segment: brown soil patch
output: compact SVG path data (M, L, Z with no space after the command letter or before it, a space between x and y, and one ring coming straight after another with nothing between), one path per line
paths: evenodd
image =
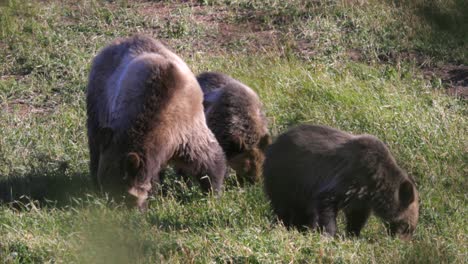
M275 30L265 29L261 28L258 24L247 21L240 22L236 20L234 12L228 8L223 6L204 6L194 3L143 3L137 6L138 12L149 19L164 21L162 24L174 21L178 18L178 12L183 9L190 12L189 21L191 23L196 24L204 30L202 37L190 38L191 53L195 50L202 53L207 52L211 54L216 54L230 52L238 50L252 52L273 50L277 49L279 32ZM186 38L176 39L173 38L163 39L169 46L178 47L182 46ZM152 29L147 32L156 35L160 35L159 29Z
M6 104L1 107L2 111L9 113L15 113L19 116L24 117L31 113L34 114L43 114L50 111L48 111L40 108L35 108L35 107L22 102L21 103L17 102L13 102L13 103Z
M18 99L7 102L9 103L0 104L0 111L4 112L5 113L14 113L18 116L21 117L25 117L31 114L36 115L44 115L50 113L54 111L54 107L52 106L37 106L26 100Z
M241 16L246 14L237 14L225 6L204 6L192 1L169 2L144 2L136 5L137 11L143 16L150 20L162 21L159 25L169 25L181 17L180 12L189 12L188 23L195 24L203 29L203 33L199 36L186 36L179 38L161 38L170 46L177 49L185 56L190 56L195 51L199 53L221 54L239 51L246 53L254 53L258 52L265 53L273 52L279 55L283 55L285 49L294 49L303 57L314 57L314 50L307 41L296 39L287 32L281 32L275 29L267 28L251 19L239 19L235 16ZM401 61L412 61L419 65L426 79L431 80L435 78L440 78L447 89L448 94L468 100L468 66L451 64L436 65L426 56L413 52L402 52L398 53L382 54L378 57L380 61L398 64ZM361 61L366 60L359 50L351 50L347 53L352 60ZM160 37L162 28L145 28L143 32ZM189 41L190 50L183 49Z
M439 78L446 89L446 92L450 95L458 97L462 99L468 100L468 66L464 65L459 65L451 63L446 63L440 64L434 63L429 57L413 52L402 52L400 53L382 54L377 57L381 60L379 61L398 64L402 61L411 61L418 64L426 80L433 80ZM362 54L357 50L353 50L348 52L349 57L354 60L362 60Z
M440 78L445 86L446 84L448 94L459 97L463 99L468 99L468 66L460 65L447 64L440 67L428 68L424 68L424 73L428 78L432 78L436 77Z

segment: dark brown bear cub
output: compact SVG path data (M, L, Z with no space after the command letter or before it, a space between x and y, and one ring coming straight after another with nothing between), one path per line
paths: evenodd
M90 156L90 169L93 180L103 190L118 198L125 194L128 202L142 209L146 206L146 198L153 187L151 183L159 183L159 171L170 163L186 174L197 177L205 191L211 190L219 191L222 185L226 168L225 156L215 137L207 126L203 110L203 93L193 73L183 61L159 42L147 36L138 35L127 39L116 40L97 55L92 64L87 93L87 122Z
M278 218L288 227L319 229L331 235L336 234L336 218L338 210L343 210L346 217L346 226L348 234L359 235L369 216L372 211L386 223L389 233L409 239L415 229L418 219L418 195L413 179L399 168L385 144L372 135L354 135L324 126L310 125L300 125L279 136L276 142L268 148L264 165L264 181L266 193Z
M229 166L235 170L240 183L248 182L253 183L259 181L261 174L261 169L264 159L264 151L271 142L268 130L266 118L263 112L262 104L258 96L252 89L238 81L222 73L210 72L205 72L196 77L204 93L204 97L205 115L207 120L208 126L212 131L226 154Z

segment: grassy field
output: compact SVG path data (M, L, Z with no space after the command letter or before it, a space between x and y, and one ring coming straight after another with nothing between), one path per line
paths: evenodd
M463 0L415 1L351 0L335 1L226 0L172 1L30 1L8 0L0 3L0 262L9 263L377 263L466 263L468 259L468 180L468 105L466 100L446 94L446 89L457 83L468 87L468 81L451 79L449 69L468 64L468 6ZM141 213L126 210L119 205L108 205L105 198L93 193L89 179L85 117L85 90L91 60L98 50L116 37L127 36L137 32L144 32L162 40L185 59L195 73L210 70L225 72L244 82L258 92L265 106L272 134L277 135L292 125L307 122L328 125L352 132L374 134L387 143L401 166L416 178L420 195L420 222L412 242L405 242L387 237L382 223L373 216L359 239L343 237L327 238L313 232L303 233L287 230L276 222L260 185L239 188L231 178L227 182L223 196L219 199L202 195L197 187L189 188L173 177L169 184L169 195L152 197L149 212ZM339 217L339 227L343 235L343 216Z

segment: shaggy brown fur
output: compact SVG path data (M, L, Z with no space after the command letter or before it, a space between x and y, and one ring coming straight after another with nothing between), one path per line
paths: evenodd
M300 125L281 135L273 145L268 149L264 166L264 182L267 195L271 201L274 211L286 226L302 228L306 227L323 230L332 235L336 233L336 215L339 210L344 210L347 222L347 233L358 236L372 211L386 223L391 234L397 234L403 238L410 238L416 226L418 218L418 193L415 187L414 180L399 168L385 144L373 136L367 135L354 135L324 126Z
M207 72L199 75L197 79L204 92L204 98L205 114L209 128L212 130L225 153L229 164L236 172L239 181L242 183L246 181L253 183L259 181L261 174L261 169L264 159L264 151L271 142L268 132L267 121L262 109L262 105L258 96L253 90L240 82L222 73L211 72Z
M94 60L89 78L87 97L87 121L90 156L90 169L93 180L100 188L117 196L128 193L127 198L134 204L141 208L145 207L148 193L152 188L152 182L159 183L159 171L171 161L178 170L197 177L206 192L211 188L215 191L219 191L222 185L226 168L224 154L214 136L207 126L203 111L203 94L194 75L183 61L159 42L149 37L138 35L130 38L117 40L101 51ZM203 177L207 173L209 177Z

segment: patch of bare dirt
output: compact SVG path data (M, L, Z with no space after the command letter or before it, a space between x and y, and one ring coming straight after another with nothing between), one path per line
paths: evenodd
M3 50L7 49L8 47L8 46L4 41L0 40L0 49Z
M274 52L279 55L284 54L284 49L291 49L295 50L304 57L313 57L315 52L307 41L294 38L288 33L269 28L264 28L261 24L249 19L244 20L235 19L238 14L224 6L204 6L192 1L180 1L176 2L143 2L137 5L137 12L151 20L159 21L157 25L169 25L176 22L182 17L187 20L186 14L181 16L181 12L189 12L188 23L193 23L204 29L204 33L197 37L186 36L179 38L167 38L162 40L172 47L182 47L180 51L183 55L190 55L195 51L199 53L221 54L228 52L239 51L252 53L261 52ZM447 93L468 100L468 66L451 64L435 65L428 57L416 52L392 52L388 54L382 54L378 56L380 61L398 64L402 61L414 61L423 71L425 78L429 79L440 78L447 89ZM366 60L364 55L358 50L349 50L348 54L351 59L357 61ZM142 31L156 36L160 35L160 31L165 29L160 26L156 28L146 28ZM185 49L189 41L189 50Z
M182 9L189 10L190 14L189 18L190 22L195 24L204 29L204 36L190 39L190 48L199 52L208 52L212 54L223 53L227 51L239 50L252 52L269 50L278 48L278 40L279 32L275 30L261 28L258 24L247 21L240 22L235 19L233 11L226 7L220 6L204 6L194 3L177 3L143 3L138 6L138 12L150 19L164 21L160 24L176 22ZM178 39L171 38L163 40L171 46L181 46L186 39L184 38ZM149 33L155 35L159 35L158 29L152 29Z
M443 84L446 88L446 92L450 95L458 97L467 100L468 98L468 66L464 65L459 65L451 63L437 64L433 63L429 57L413 52L405 52L396 56L399 56L398 60L408 60L416 62L421 68L426 79L431 80L435 78L440 78Z
M33 114L40 115L49 113L53 111L54 110L50 107L38 107L33 105L29 102L25 100L23 100L17 99L19 100L14 100L8 103L1 105L0 106L1 111L7 113L16 113L18 116L23 117L28 116L26 115Z
M438 64L433 62L429 57L413 52L392 53L386 54L380 54L378 57L380 61L398 64L402 61L411 61L418 64L426 80L433 80L438 77L446 88L446 92L450 95L458 97L463 99L468 100L468 66L464 65L459 65L451 63ZM363 60L363 56L359 50L351 50L347 52L351 59L358 61Z
M447 64L440 67L426 68L423 69L425 76L429 78L433 78L436 77L441 79L443 84L447 85L447 93L451 95L459 97L464 99L468 99L468 66L460 65Z

